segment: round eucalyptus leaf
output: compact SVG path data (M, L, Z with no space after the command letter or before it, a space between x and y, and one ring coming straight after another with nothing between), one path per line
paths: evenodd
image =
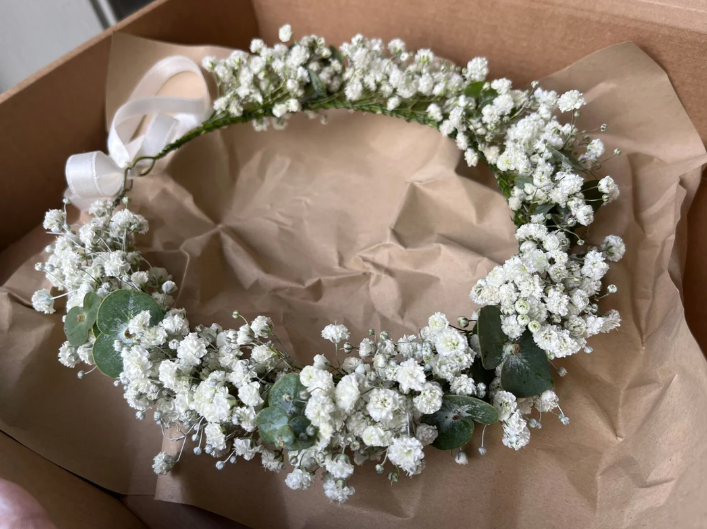
M279 448L284 448L288 450L300 450L311 447L315 441L315 436L311 436L307 435L306 430L311 424L308 418L301 415L290 418L287 413L283 409L276 406L271 406L260 411L256 418L256 422L261 439L266 443Z
M278 430L276 434L277 436L277 444L276 446L290 450L293 450L292 446L296 440L296 436L290 425L285 425Z
M64 329L67 339L71 345L77 347L83 345L88 341L89 333L95 323L100 303L100 298L95 292L88 292L84 297L82 307L74 307L68 311L64 324Z
M136 316L146 310L150 313L150 325L155 326L163 317L162 311L156 302L150 295L143 292L130 290L117 290L106 297L101 304L97 316L97 324L101 333L111 336L115 339L119 339L127 343L132 342L128 333L128 323Z
M123 363L121 354L114 349L115 337L104 334L99 334L93 346L93 355L96 365L101 372L108 376L115 378L119 377L123 370Z
M520 398L538 395L554 386L552 371L545 351L538 347L529 331L525 331L518 341L514 346L514 352L507 356L501 371L501 384L504 390L508 391Z
M300 415L303 413L304 403L299 401L299 395L305 388L300 381L299 374L293 373L281 377L270 389L268 397L268 402L269 406L275 406L285 410L288 415Z
M497 410L490 404L478 398L467 396L455 396L452 395L448 396L456 399L458 403L466 407L465 410L469 417L470 417L476 422L486 425L493 424L499 420L499 416ZM463 403L458 399L464 399Z
M284 445L280 443L281 438L280 431L283 427L287 427L289 420L287 413L281 408L274 406L261 409L256 418L256 423L260 437L264 442L276 447L283 447Z
M307 434L306 430L311 424L311 420L302 415L291 418L290 425L296 437L296 440L294 444L296 446L295 450L302 450L311 447L315 442L316 438L316 434L311 436Z
M451 450L467 444L471 438L474 428L474 418L469 411L476 408L474 404L470 403L471 397L462 396L446 395L443 399L442 407L436 413L423 416L422 422L436 426L438 431L438 436L431 446L441 450Z
M506 335L503 333L501 323L501 312L499 307L494 305L488 305L480 308L477 324L480 350L483 367L487 369L494 369L501 364L503 357L503 346L507 339Z

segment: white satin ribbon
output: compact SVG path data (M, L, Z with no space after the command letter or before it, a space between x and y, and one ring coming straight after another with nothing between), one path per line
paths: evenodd
M108 137L108 155L98 151L72 155L67 161L65 170L68 187L66 195L74 205L85 211L96 200L110 199L120 192L124 179L124 169L140 156L154 156L168 144L203 122L210 110L210 99L207 85L200 68L195 62L185 56L170 56L156 63L143 77L136 86L127 102L118 109L113 118ZM204 96L197 98L189 98L156 96L159 91L170 78L185 72L196 74L202 82ZM132 139L145 115L153 116L144 134ZM139 171L140 163L135 169Z

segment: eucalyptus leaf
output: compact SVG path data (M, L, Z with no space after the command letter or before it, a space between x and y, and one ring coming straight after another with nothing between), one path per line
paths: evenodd
M533 214L540 214L545 215L550 212L555 205L554 203L546 203L548 204L536 205L536 206L533 212Z
M316 440L316 434L311 436L307 434L306 430L311 425L311 421L304 416L298 416L290 419L289 425L295 435L295 441L290 445L294 448L287 448L290 450L302 450L310 447L314 445Z
M284 448L288 450L300 450L311 447L315 441L315 437L307 435L306 430L311 424L308 418L301 415L292 418L281 408L277 406L272 406L262 409L256 418L256 422L261 439L266 443L278 448Z
M93 355L94 361L99 370L106 375L115 378L119 377L123 370L123 363L121 354L114 349L115 338L105 334L99 334L93 346Z
M150 314L150 325L155 326L163 317L162 311L156 302L150 295L143 292L131 290L117 290L106 297L101 304L97 316L97 324L101 333L112 336L130 344L130 337L127 332L129 321L142 312L147 310Z
M489 88L485 90L482 90L479 106L485 106L486 103L491 103L499 94L495 89Z
M276 447L281 447L280 441L281 437L279 433L280 429L287 426L289 421L289 417L285 411L278 407L269 407L261 410L256 417L256 423L258 427L260 438L266 443Z
M322 96L326 95L326 89L321 81L319 77L313 70L307 69L309 75L310 81L315 91L318 96Z
M464 95L468 97L478 98L482 91L483 87L485 83L484 81L476 81L478 82L473 82L468 85L467 86L464 91Z
M529 177L517 176L514 181L515 186L516 186L522 189L525 185L529 184L533 185L533 179Z
M123 370L123 366L121 354L115 350L113 344L117 340L129 345L133 342L128 330L129 321L142 312L147 310L150 314L150 326L157 325L163 316L162 310L151 296L143 292L128 290L118 290L108 295L103 301L98 309L96 320L96 326L99 332L96 337L96 341L93 348L94 359L99 370L109 376L117 378Z
M502 332L501 321L501 312L499 307L495 305L488 305L480 308L477 324L482 363L484 368L489 369L494 369L501 364L503 356L503 346L508 337Z
M587 168L582 165L572 156L570 152L565 151L561 149L556 149L548 145L547 148L552 155L555 160L565 165L569 166L577 173L581 175L587 171Z
M501 374L501 384L504 390L508 391L520 398L538 395L554 386L552 371L545 351L536 345L531 333L526 330L514 346L515 351L506 357Z
M485 369L479 359L475 359L471 366L470 370L470 374L476 383L484 383L487 388L496 377L495 369Z
M289 415L300 415L303 413L304 403L298 401L299 394L306 389L300 381L299 374L293 373L281 377L272 387L269 392L268 401L269 406L276 406L282 409Z
M69 310L65 319L64 325L64 329L67 339L71 345L77 347L83 345L88 341L89 333L95 323L100 303L100 298L95 292L88 292L84 297L82 307L74 307Z
M342 67L344 64L344 59L342 55L337 47L333 45L330 45L329 48L331 52L333 58L342 64Z
M474 419L470 412L475 406L469 402L473 398L464 396L444 395L442 406L436 413L423 416L421 420L424 423L436 426L439 434L431 446L441 450L451 450L467 444L471 438L474 428Z

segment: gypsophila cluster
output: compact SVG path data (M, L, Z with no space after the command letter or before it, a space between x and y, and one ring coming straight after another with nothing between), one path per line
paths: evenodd
M465 466L470 458L461 448L469 442L475 424L501 423L503 445L518 450L530 442L530 428L540 428L542 413L553 414L567 425L549 372L549 361L591 349L587 339L620 326L618 311L600 312L599 301L617 288L601 285L610 265L626 253L622 239L610 234L596 247L582 240L599 207L617 199L620 191L611 177L595 178L604 150L602 142L577 129L576 120L586 100L576 89L560 95L533 85L530 90L514 90L509 79L486 80L489 66L484 58L474 58L463 69L427 50L409 51L398 38L388 44L358 36L337 50L315 35L292 42L291 26L279 30L280 44L270 47L257 38L248 51L235 51L225 60L206 57L202 66L215 74L220 92L211 119L164 150L165 154L199 135L232 123L252 121L256 129L283 128L292 114L304 111L313 118L334 107L388 115L431 126L453 139L470 167L484 160L492 170L514 214L519 252L474 285L470 298L483 309L452 324L443 312L434 313L417 333L393 339L387 332L370 330L368 336L355 340L345 325L333 322L321 331L323 350L305 366L285 349L267 315L250 320L236 310L234 327L191 325L184 310L172 307L177 286L164 268L152 267L134 246L134 236L148 232L147 220L125 207L127 199L98 202L89 209L90 219L82 225L69 225L66 209L48 211L43 227L56 237L46 262L37 264L56 293L44 288L33 295L32 304L37 311L53 314L56 299L65 297L67 339L58 352L60 363L72 368L83 362L115 377L127 401L141 420L150 409L164 436L178 443L178 452L157 454L152 467L157 474L169 473L186 449L215 458L217 470L237 461L258 458L265 470L288 473L284 481L291 489L307 489L318 479L330 501L344 502L355 492L351 481L356 467L370 460L391 482L423 471L427 446L456 451L455 462ZM556 111L570 114L561 120Z

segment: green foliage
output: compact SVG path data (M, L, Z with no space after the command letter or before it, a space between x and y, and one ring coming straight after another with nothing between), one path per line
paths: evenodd
M514 352L506 357L501 374L501 384L503 389L512 393L519 398L537 395L554 386L551 368L545 352L535 344L532 334L526 330L514 346Z
M64 325L64 329L67 339L71 345L77 347L85 344L88 340L90 332L96 321L98 311L100 304L100 298L95 292L89 292L84 297L82 307L73 307L67 314Z
M485 81L477 81L471 83L465 88L464 93L467 97L472 97L476 99L479 97L482 91Z
M315 92L319 97L326 95L326 89L317 74L311 70L307 69L309 75L310 81Z
M312 424L304 415L304 403L299 398L300 393L306 388L300 383L299 374L292 373L282 377L270 389L268 397L268 407L261 410L256 418L256 422L261 439L268 444L289 450L299 450L307 448L313 445L315 441L315 435L308 435L307 428Z
M162 311L154 299L148 294L140 291L130 290L117 290L106 297L101 304L97 316L97 322L100 332L104 334L113 334L127 343L131 343L130 338L127 334L128 323L136 316L145 310L151 313L150 325L154 326L162 320Z
M449 450L460 447L469 442L473 433L475 421L484 424L492 424L498 420L498 414L494 407L483 401L472 397L455 395L444 395L441 409L433 414L422 416L422 422L436 426L438 431L438 436L432 446L441 450Z
M555 204L553 203L546 203L548 204L536 205L532 212L532 214L540 214L545 215L549 213L555 206Z
M533 180L531 177L517 176L514 181L515 186L522 188L526 185L529 184L533 185Z
M495 369L486 369L484 368L480 359L475 359L470 369L470 373L472 377L476 383L484 383L487 388L496 377Z
M121 355L114 349L114 344L115 338L105 334L99 334L93 346L93 355L94 361L99 370L106 375L113 378L118 378L123 370L123 364Z
M299 394L306 389L301 382L298 374L293 373L281 377L272 387L269 392L268 401L269 406L275 406L281 408L289 415L298 415L303 413L304 406L304 402L297 398Z
M344 58L337 47L333 45L330 45L329 48L331 52L333 58L342 64L342 67L345 63L344 62Z
M507 338L503 332L501 326L501 312L499 307L494 305L488 305L480 308L477 325L482 362L485 369L494 369L501 364L503 357L503 346Z
M117 378L123 370L121 354L113 348L114 341L119 340L128 345L133 341L128 329L129 321L142 312L147 310L150 314L150 326L157 325L163 316L162 311L153 298L144 292L129 290L118 290L108 295L99 306L95 323L99 333L93 348L94 359L99 370L109 376Z

